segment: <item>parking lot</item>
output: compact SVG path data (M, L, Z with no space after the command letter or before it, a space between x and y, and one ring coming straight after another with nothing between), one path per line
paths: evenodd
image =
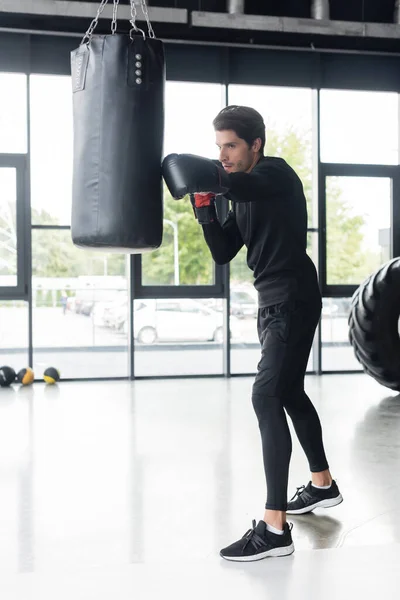
M63 377L127 377L129 370L128 333L96 324L93 315L88 316L68 311L64 314L61 308L48 308L40 307L33 310L34 329L33 343L34 349L34 369L39 375L46 366L53 365L59 368ZM136 376L163 375L219 374L223 372L223 355L221 342L194 340L172 340L150 344L135 342L135 372ZM1 363L11 365L18 369L27 365L28 329L28 319L27 310L23 308L0 307L0 332L2 343ZM324 315L321 322L322 340L322 366L324 370L358 369L359 366L347 341L347 317ZM259 347L256 328L256 319L250 317L235 320L235 333L231 341L231 373L254 373L259 359ZM312 370L312 359L308 367Z

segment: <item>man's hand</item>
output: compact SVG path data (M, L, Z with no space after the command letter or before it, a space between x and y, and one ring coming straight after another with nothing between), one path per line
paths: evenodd
M200 225L201 224L209 224L215 222L217 218L215 207L215 194L208 192L206 193L200 193L190 194L190 199L193 207L194 213Z

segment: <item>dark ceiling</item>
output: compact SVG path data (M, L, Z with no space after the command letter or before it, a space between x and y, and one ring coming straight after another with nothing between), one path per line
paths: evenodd
M381 33L374 35L365 34L351 35L334 30L320 34L318 30L306 32L294 29L290 31L254 30L245 27L233 28L220 27L210 18L206 26L194 26L192 19L192 11L203 11L207 13L227 13L227 0L151 0L146 3L151 7L176 8L189 10L188 23L152 22L157 37L167 40L185 40L191 42L199 42L292 47L312 48L326 50L354 50L364 52L374 51L400 53L400 25L398 25L399 35L396 29L386 34L383 27ZM349 21L367 23L394 23L395 0L330 0L330 17L332 21ZM78 34L84 34L90 23L90 19L5 13L0 14L0 28L11 28L53 31ZM310 19L312 0L245 0L245 15L264 15ZM110 33L110 21L101 18L96 33ZM129 31L129 22L120 20L118 32ZM101 0L83 0L93 3L93 18ZM120 0L120 4L129 5L129 0ZM82 0L68 0L72 3L78 3ZM110 6L114 0L109 0ZM140 8L137 13L141 15Z
M387 23L393 23L395 0L330 0L330 18L336 20ZM245 0L245 14L295 17L302 18L311 18L311 0ZM182 8L199 11L226 12L227 0L148 0L147 5L152 6ZM85 0L96 4L100 4L99 0ZM120 4L129 4L129 0L120 0ZM78 2L82 0L72 0Z

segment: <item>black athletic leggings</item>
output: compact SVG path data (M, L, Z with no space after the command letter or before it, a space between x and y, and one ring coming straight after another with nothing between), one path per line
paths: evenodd
M252 401L258 420L262 441L263 456L267 487L267 500L264 508L283 511L287 510L287 494L289 465L292 448L292 442L285 412L290 416L299 440L307 457L311 472L318 472L329 468L323 446L321 425L317 412L304 390L304 378L315 331L321 312L321 302L319 298L305 303L294 301L259 309L257 327L262 350L262 354L252 392Z

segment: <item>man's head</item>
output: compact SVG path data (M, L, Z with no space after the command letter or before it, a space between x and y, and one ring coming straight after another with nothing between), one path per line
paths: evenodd
M265 125L262 116L255 110L249 107L232 105L222 109L212 123L216 132L216 143L220 150L220 154L219 159L228 173L239 172L249 172L263 155L265 143Z

